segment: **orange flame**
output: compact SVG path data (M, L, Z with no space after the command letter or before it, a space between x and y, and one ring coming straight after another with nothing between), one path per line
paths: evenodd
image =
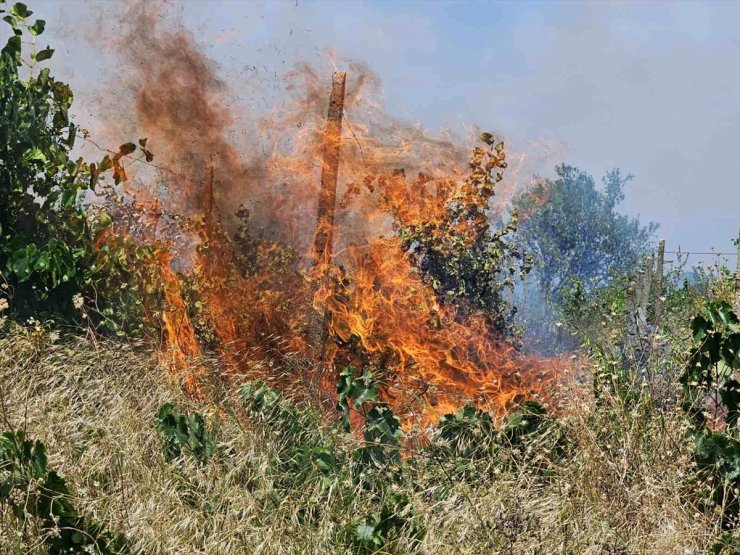
M336 256L307 271L313 237L323 148L322 137L328 85L316 70L304 63L286 76L286 98L273 113L258 114L239 136L232 131L239 118L223 106L228 89L190 34L180 28L170 29L155 7L136 4L126 19L124 71L135 93L139 131L150 139L159 166L157 178L148 179L145 170L133 184L167 210L191 222L188 238L161 231L192 259L188 276L201 311L191 323L181 287L167 259L162 261L169 310L163 318L164 337L177 366L209 349L217 350L227 371L242 374L255 371L255 360L272 361L285 368L293 357L312 357L305 335L311 307L328 313L330 334L336 339L329 358L339 365L358 355L345 344L360 345L366 363L380 367L384 395L404 419L422 413L426 419L470 401L500 414L526 397L543 391L548 380L541 361L524 357L494 333L482 315L463 314L439 301L394 237L399 225L432 225L440 223L451 198L458 203L478 202L462 175L467 165L467 152L451 134L433 137L418 127L390 118L378 100L379 80L365 65L346 62L350 75L345 98L345 126L341 136L339 199L333 230ZM434 228L440 236L453 231L463 238L488 222L484 217ZM274 374L273 380L297 383L316 376ZM235 206L249 205L247 222L240 220ZM416 186L409 186L400 167L409 175L420 174ZM316 275L331 271L336 279L317 283ZM480 206L481 214L502 207Z
M352 267L347 284L334 291L325 287L317 294L314 305L318 308L326 306L331 314L331 332L342 342L349 342L356 338L367 353L385 355L384 363L391 368L391 373L382 376L386 381L385 390L399 414L430 411L426 416L435 419L448 410L470 401L500 415L520 402L543 389L548 373L534 360L521 356L511 346L494 337L482 315L459 317L454 308L440 305L434 292L408 263L397 243L391 240L361 248L353 248L347 254ZM415 398L424 400L425 407L411 401Z

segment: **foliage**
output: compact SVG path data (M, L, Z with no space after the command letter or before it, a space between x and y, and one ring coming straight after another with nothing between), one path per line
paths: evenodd
M740 322L728 302L716 301L704 308L696 315L691 324L694 346L691 350L686 370L681 378L681 382L686 388L689 395L690 408L701 425L705 423L702 410L696 410L701 398L708 392L716 391L725 411L724 417L729 428L735 430L740 416L740 385L733 372L740 369Z
M700 470L712 476L715 485L714 502L723 508L725 515L725 526L735 525L740 505L740 499L737 492L740 487L740 438L738 424L740 413L740 383L735 376L740 367L740 321L729 304L723 301L715 301L704 308L696 315L691 324L694 345L691 350L686 369L681 378L687 396L684 406L694 421L695 460ZM713 429L718 411L723 414L726 428L720 432ZM710 411L714 412L714 418L710 419ZM707 406L707 399L712 406Z
M720 533L720 514L711 507L697 511L697 499L707 499L707 483L695 474L694 440L684 436L689 418L679 408L642 403L639 410L624 411L618 402L592 403L585 387L577 398L563 398L561 407L515 446L496 443L481 457L449 456L438 448L439 437L419 437L412 426L402 447L405 456L392 472L365 472L373 482L358 479L352 454L362 447L361 420L352 416L359 433L350 436L321 418L307 419L307 405L294 404L294 413L280 412L280 419L270 420L232 398L230 384L215 383L205 390L209 397L187 401L179 386L163 379L154 355L142 350L141 343L67 337L64 341L39 340L26 328L11 323L0 337L0 418L25 422L33 433L53 431L55 469L77 486L74 503L83 514L101 516L110 528L126 530L132 553L204 552L211 553L253 553L265 548L288 553L350 553L360 549L354 536L359 524L375 525L384 505L387 513L397 506L393 496L407 496L410 505L398 508L400 518L417 518L427 531L415 551L442 554L597 552L660 553L707 552ZM215 464L161 464L161 451L152 449L151 419L164 401L204 413L219 402L218 447L231 450ZM24 540L7 506L0 503L0 553L38 551L44 536L30 526ZM411 527L401 527L389 533L378 553L412 554ZM327 447L342 464L325 474L307 447ZM282 422L290 422L293 413L303 422L296 434L281 434ZM560 430L567 441L563 454L553 457L550 446ZM740 547L740 535L729 530L724 554ZM86 447L82 455L77 447L83 433ZM298 455L298 447L309 457L303 462ZM295 453L296 467L286 463ZM88 424L98 432L87 435Z
M411 540L412 549L424 538L425 531L421 524L411 511L411 507L408 495L398 494L390 496L381 506L379 510L372 511L353 527L352 542L355 553L376 553L387 547L389 543L405 535Z
M171 404L167 403L161 406L155 417L156 428L163 435L165 442L165 454L169 460L178 458L186 454L193 457L201 464L205 464L212 457L214 449L212 434L208 428L202 414L196 412L182 413Z
M51 555L67 553L89 553L93 548L103 555L122 553L123 537L107 532L100 523L89 521L79 514L71 498L71 492L64 478L48 468L46 450L43 442L29 440L21 429L14 432L5 432L0 438L0 503L8 503L14 515L21 521L31 517L39 522L45 534L45 542Z
M407 197L400 206L390 201L396 232L404 251L443 301L456 305L462 313L472 312L483 313L498 332L510 332L510 317L503 298L505 288L513 286L516 277L528 271L528 265L520 251L507 240L517 227L518 215L513 211L509 222L495 232L490 225L490 203L495 191L495 186L502 178L501 171L507 167L504 143L499 141L491 133L483 133L480 138L483 146L475 148L470 160L468 174L460 183L453 180L436 180L422 174L411 187L413 199L434 199L429 207L422 203L418 212L411 217L406 209ZM402 173L393 177L406 181Z
M12 8L0 7L3 19L12 28L12 35L0 53L0 197L4 200L0 205L0 278L7 287L12 311L20 318L57 316L78 321L90 314L109 331L121 331L122 326L131 329L141 323L141 318L125 318L132 311L141 313L141 308L133 303L131 309L125 305L130 299L120 293L128 288L127 294L151 284L142 284L142 261L152 254L119 240L111 240L105 251L97 248L104 236L110 239L111 216L101 210L94 219L82 206L84 193L93 191L105 172L112 172L115 184L127 178L121 161L138 149L134 143L122 144L117 152L107 155L98 163L87 163L82 158L72 159L71 153L80 130L69 118L74 95L68 85L53 78L48 68L37 70L40 64L52 57L54 50L48 47L37 51L35 40L46 28L43 20L30 21L32 13L23 3L15 3ZM22 49L26 32L30 36L32 48L29 60L25 59ZM148 159L152 157L143 138L139 147ZM19 69L25 64L30 68L29 77L23 78ZM89 300L88 310L81 313L83 299Z
M385 466L390 462L400 462L399 440L403 435L400 422L386 403L374 403L365 414L365 424L363 434L365 444L359 451L359 460L364 466L371 465L380 468Z
M454 413L443 415L437 424L439 436L451 454L459 457L468 458L485 455L486 447L492 444L496 438L496 434L490 414L472 405L465 405Z
M545 421L546 410L542 405L535 401L525 401L513 412L509 415L501 432L502 440L509 445L517 445L521 443L525 437L537 432Z
M350 365L341 372L337 383L338 397L337 409L342 414L342 426L346 431L350 431L350 415L351 407L361 412L364 419L363 437L366 444L358 452L358 459L361 468L372 467L379 468L384 467L390 461L399 462L400 458L399 439L403 436L400 423L386 403L374 402L378 395L377 384L369 370L365 370L358 379L355 368Z
M538 431L546 420L547 411L539 402L529 400L522 403L517 409L510 413L499 430L495 430L490 414L471 405L466 405L454 413L444 415L440 420L437 426L439 436L457 456L469 457L475 453L481 448L481 444L490 443L509 446L515 446L521 443L525 437L533 434Z
M378 382L373 379L373 375L369 370L365 370L360 378L356 377L356 370L353 366L348 366L340 373L337 384L338 399L336 408L341 414L341 423L344 430L350 432L350 417L351 409L359 410L367 402L371 402L376 400L378 395Z
M636 368L625 349L626 337L631 333L627 303L627 297L629 290L629 278L621 275L606 286L590 292L586 291L582 281L576 278L572 281L572 286L561 291L561 310L563 319L567 328L594 363L592 372L594 396L599 400L605 392L615 395L625 403L630 404L640 393L634 382Z
M253 382L249 382L243 385L240 392L242 400L246 408L255 411L266 413L271 413L277 409L283 399L281 395L276 389L270 388L263 380Z
M514 197L512 203L522 217L516 237L520 248L533 258L533 278L519 291L526 303L523 308L526 336L536 339L538 350L546 354L576 349L578 344L562 325L562 319L572 317L573 295L581 292L588 300L581 308L604 299L596 299L602 290L609 290L609 294L622 290L624 277L633 271L649 248L651 239L658 225L651 223L643 227L638 220L619 213L616 208L624 198L624 187L632 176L624 176L616 169L608 172L603 180L605 189L599 191L592 176L577 168L561 164L556 167L556 179L537 179L532 186ZM590 320L599 321L601 312L597 309L588 310ZM582 330L600 330L586 326Z
M257 417L270 426L269 430L277 445L278 468L287 478L281 481L287 486L302 482L310 478L314 472L329 482L338 475L344 461L329 440L320 433L320 428L313 415L308 409L301 409L289 401L276 389L270 387L262 380L244 383L240 391L242 402L251 416Z
M551 297L557 299L560 292L574 278L579 279L587 292L607 284L614 278L632 271L648 248L650 240L658 225L652 223L643 227L637 218L631 218L616 211L617 205L624 200L624 187L631 177L622 175L618 168L608 172L603 180L605 191L598 191L591 176L577 168L563 164L554 168L558 177L554 180L539 180L532 188L517 195L513 200L514 207L522 216L517 235L523 249L534 256L536 273L540 283Z
M250 415L258 417L269 425L272 432L280 438L281 444L291 451L297 447L295 441L301 436L304 429L312 425L313 415L307 410L301 410L283 396L281 392L269 386L262 380L247 382L241 388L240 392L242 403Z

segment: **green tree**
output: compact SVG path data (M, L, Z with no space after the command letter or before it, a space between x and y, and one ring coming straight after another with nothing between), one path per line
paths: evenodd
M115 183L126 178L121 160L138 149L134 143L123 144L117 153L105 157L97 164L70 157L79 130L68 114L74 98L69 86L51 76L49 69L40 66L55 53L50 47L39 49L35 43L46 27L43 19L31 20L32 13L24 3L15 3L11 8L0 0L0 14L11 30L11 36L0 52L0 200L0 296L8 297L14 314L22 319L31 315L43 318L54 315L71 319L78 314L85 297L94 300L91 313L114 329L112 301L141 284L143 266L134 263L154 256L152 249L142 249L121 238L112 238L101 248L96 247L101 231L111 224L110 217L103 212L93 219L83 205L84 192L94 188L103 172L112 171ZM139 141L145 156L150 160L151 152L144 150L145 141ZM30 39L30 54L23 51Z
M43 20L29 21L32 12L22 4L15 4L4 18L14 32L0 53L0 195L4 199L0 206L0 271L12 290L12 300L17 313L29 314L43 301L56 309L71 304L73 294L79 291L83 267L90 264L85 255L92 250L85 248L92 239L87 220L79 204L78 193L87 187L88 166L70 159L69 152L74 144L76 130L68 115L73 96L69 87L51 77L48 67L36 72L39 63L51 57L53 50L47 48L31 54L30 61L22 58L22 36L25 29L34 37L40 35L45 25ZM31 76L25 81L18 71L24 64L30 66Z
M641 225L639 219L620 214L615 208L624 200L624 187L632 176L624 176L618 168L608 172L603 180L604 190L597 190L593 177L578 168L562 164L556 168L557 179L541 181L513 199L513 206L521 215L518 233L518 240L523 249L533 256L537 279L550 298L557 300L563 288L570 286L573 278L577 278L587 292L606 285L615 277L632 271L648 248L658 224Z

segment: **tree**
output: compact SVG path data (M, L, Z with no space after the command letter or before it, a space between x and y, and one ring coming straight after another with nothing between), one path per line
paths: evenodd
M616 211L616 207L624 200L624 187L633 176L623 176L619 169L610 170L603 179L604 191L597 190L592 176L577 168L563 164L556 168L557 179L541 180L533 187L513 198L513 206L520 214L518 237L521 247L534 257L534 267L539 283L551 299L558 299L563 289L572 283L573 278L578 278L587 293L606 285L615 277L634 270L643 254L648 250L651 238L658 226L654 222L642 227L638 218L631 218Z
M436 179L420 174L415 182L408 182L403 171L396 172L387 183L381 179L384 198L394 217L394 227L402 249L444 303L455 306L461 316L474 313L482 314L494 330L506 336L511 330L511 316L503 297L504 290L514 285L518 276L529 269L511 236L517 230L517 214L513 212L509 221L498 230L492 229L489 205L495 193L495 186L503 178L501 173L507 166L504 144L489 133L483 133L480 138L482 145L474 148L469 164L469 172L462 180Z
M130 240L105 232L112 219L104 212L93 217L83 204L85 191L94 189L102 174L110 170L116 183L126 178L121 161L138 148L134 143L126 143L96 164L72 158L71 154L79 129L68 117L74 96L69 86L51 76L49 69L39 67L55 53L51 48L36 49L36 38L44 32L44 20L31 21L32 12L21 2L9 7L0 0L2 19L11 27L12 35L0 52L0 284L0 298L8 297L12 312L19 318L59 316L72 320L87 298L94 318L116 332L119 327L111 318L122 313L113 304L141 286L143 278L152 272L139 262L151 259L155 251L133 244ZM147 141L140 140L140 146L148 160L152 154L144 148ZM30 34L31 54L22 51L25 45ZM28 70L24 75L19 71L24 65Z

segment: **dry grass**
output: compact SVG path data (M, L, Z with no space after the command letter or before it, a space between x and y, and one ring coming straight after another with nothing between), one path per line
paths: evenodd
M403 467L406 479L380 493L360 486L344 471L330 480L315 472L299 480L286 480L276 465L282 447L268 426L255 425L231 412L238 403L234 392L214 392L221 398L217 412L212 404L189 401L158 367L154 356L142 346L69 337L57 338L47 332L16 327L0 335L0 431L19 427L46 443L51 466L69 480L84 513L127 535L133 553L227 554L232 553L351 553L348 536L362 516L379 507L396 489L409 495L412 510L427 532L415 552L440 554L519 553L657 553L704 553L720 533L718 516L697 511L691 500L700 494L701 485L692 482L690 445L684 440L685 420L676 410L657 411L648 401L626 412L616 402L601 405L573 403L557 418L557 429L567 441L564 454L555 458L552 442L545 438L518 448L527 452L506 454L512 464L502 465L498 456L463 461L411 452ZM152 419L155 412L165 401L206 413L215 424L219 455L202 467L187 459L167 463ZM38 531L20 526L0 504L0 553L40 553ZM317 429L306 431L306 437L325 434L337 449L352 449L352 439ZM413 541L403 535L376 552L411 553Z

